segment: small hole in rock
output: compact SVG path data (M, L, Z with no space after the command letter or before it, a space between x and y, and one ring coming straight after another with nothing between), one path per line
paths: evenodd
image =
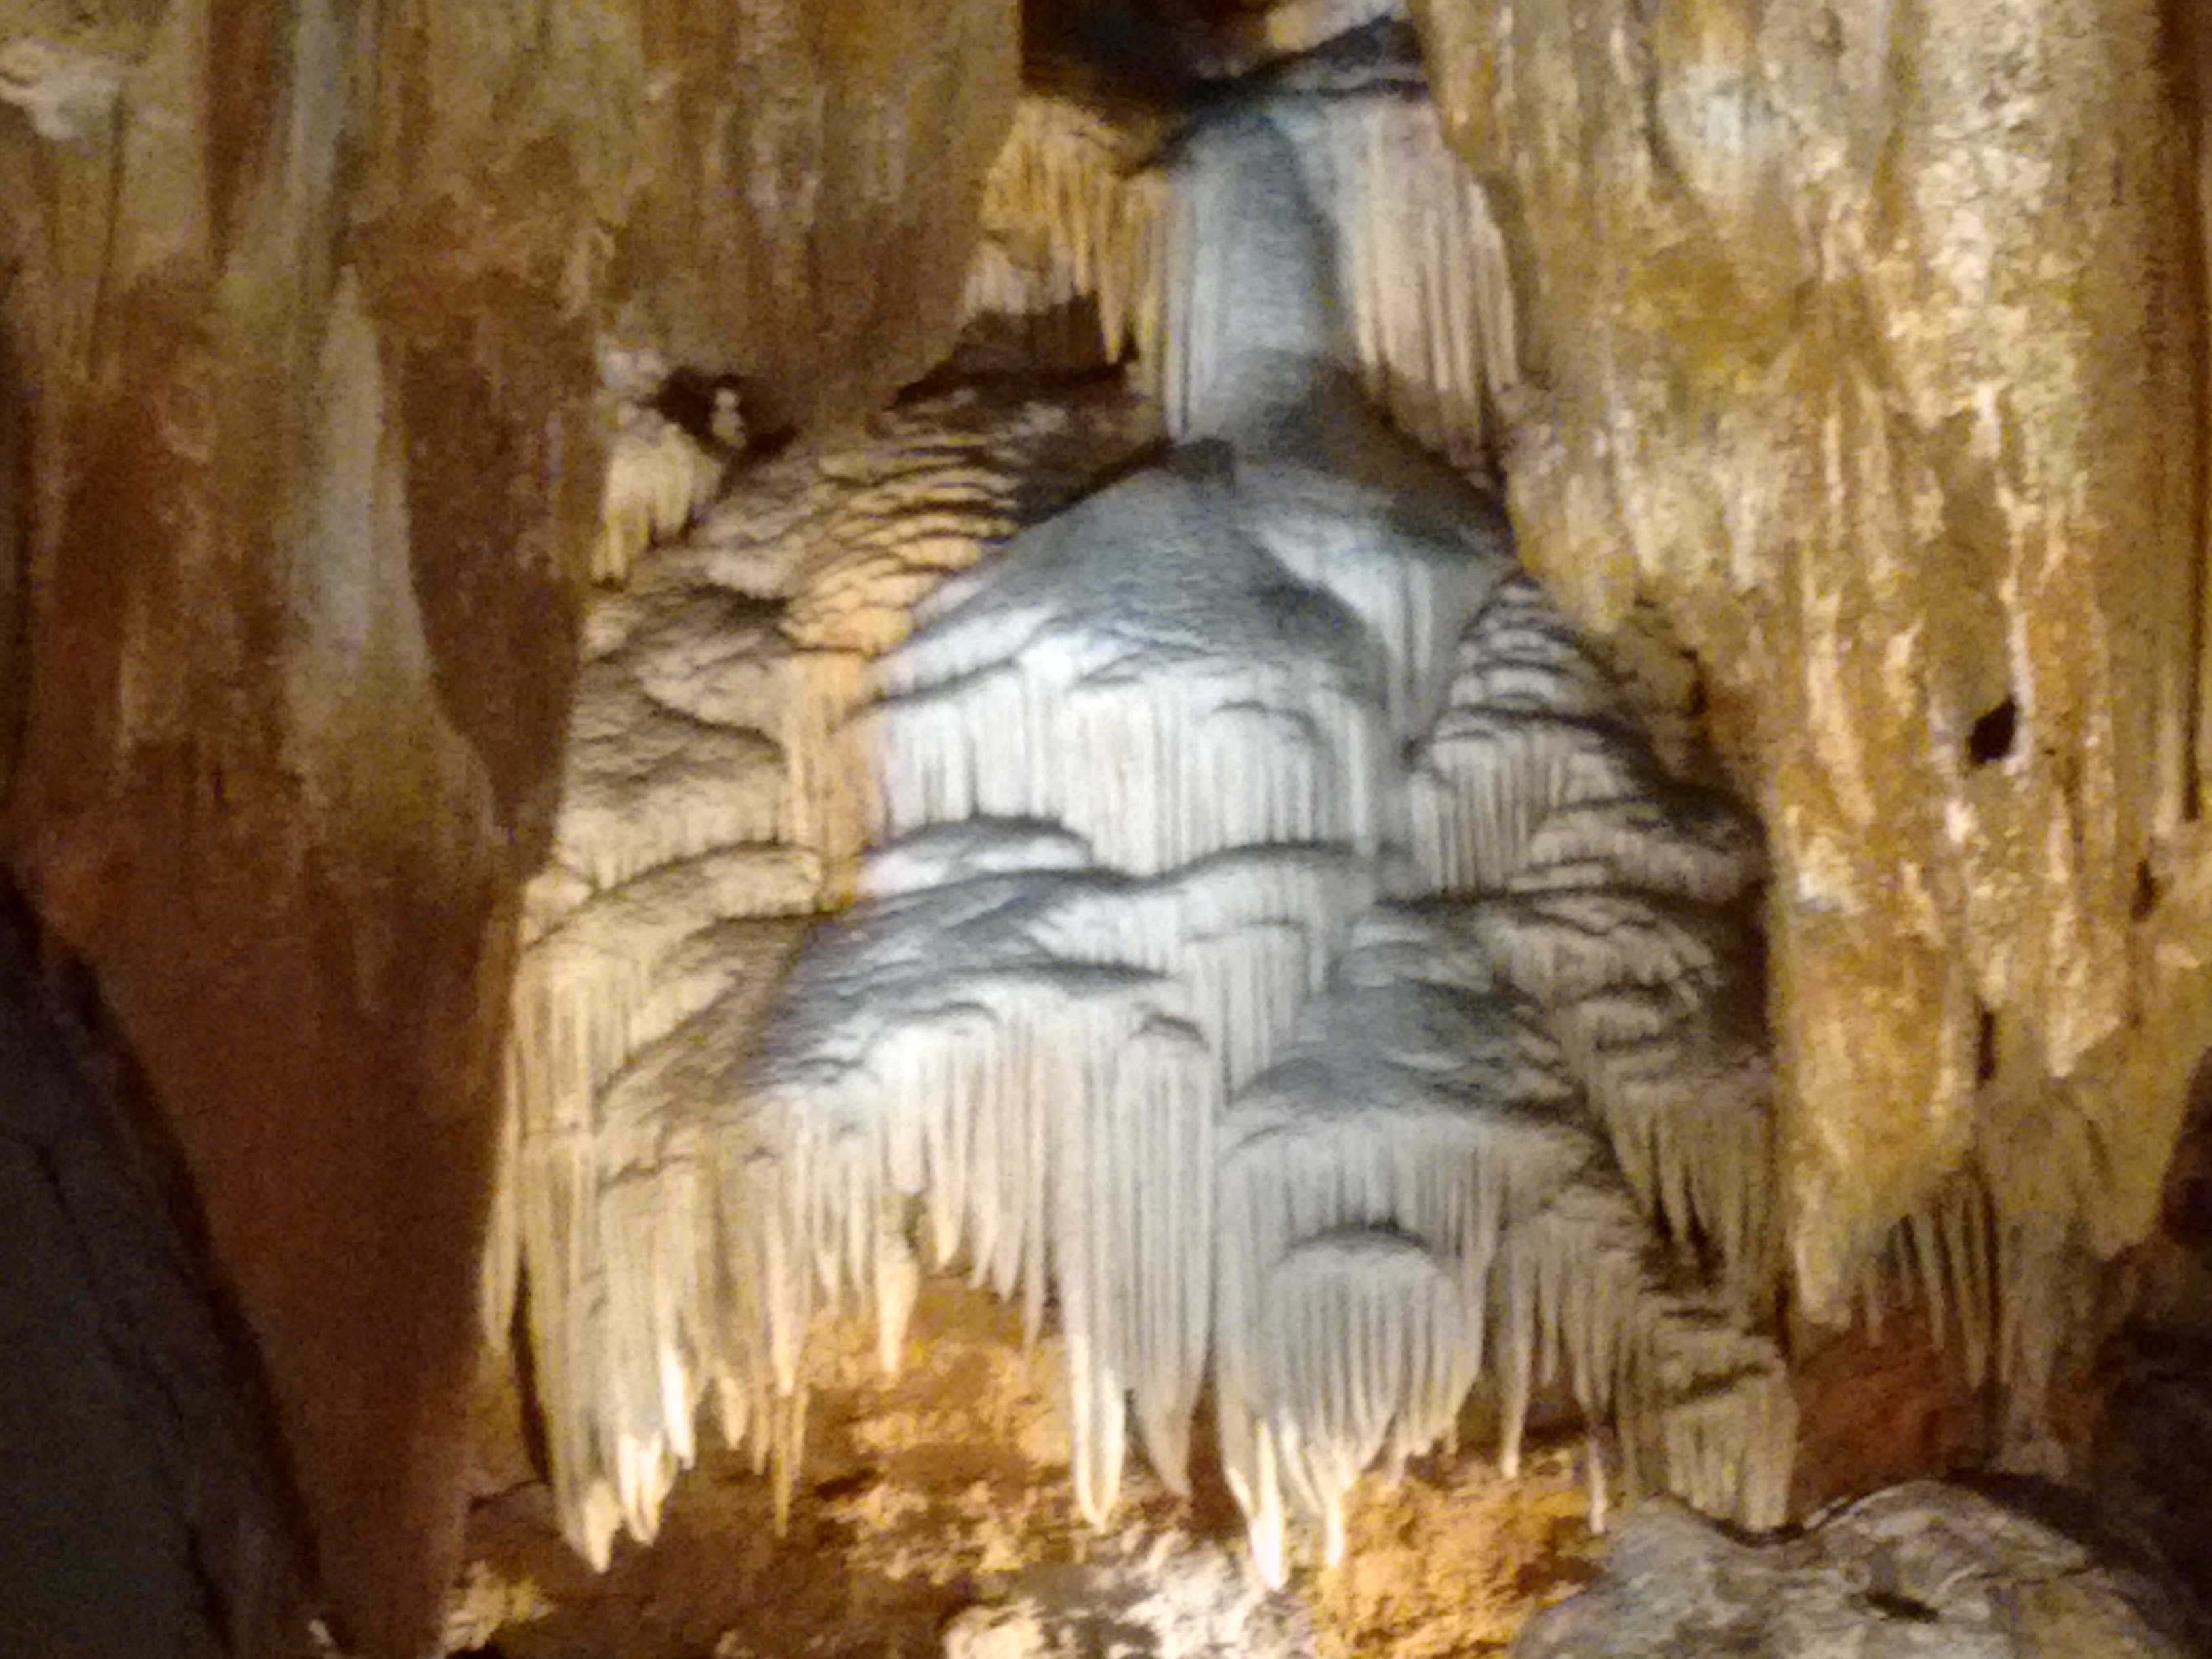
M1869 1606L1887 1619L1916 1623L1936 1623L1941 1617L1935 1608L1919 1600L1896 1591L1876 1589L1867 1592L1865 1599Z
M1967 746L1969 758L1977 767L2004 760L2011 752L2017 732L2018 710L2015 700L2009 696L1975 720L1969 734Z
M1997 1021L1992 1011L1984 1006L1979 1012L1976 1061L1976 1077L1978 1083L1987 1083L1995 1078L1997 1067Z

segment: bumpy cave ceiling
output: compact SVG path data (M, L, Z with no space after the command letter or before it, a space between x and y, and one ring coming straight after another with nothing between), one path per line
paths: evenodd
M1614 1479L1756 1528L1788 1517L1814 1329L1908 1301L1995 1412L2006 1468L2081 1474L2076 1373L2128 1307L2212 1026L2203 777L2205 167L2191 20L2154 0L1940 0L1917 8L1345 0L1242 5L597 4L21 1L0 9L1 366L9 858L48 951L92 969L254 1398L261 1398L329 1614L364 1652L414 1651L454 1577L482 1365L519 1380L561 1530L589 1562L652 1538L707 1421L791 1493L828 1316L869 1318L889 1372L927 1285L958 1274L1054 1334L1075 1508L1103 1528L1138 1462L1177 1492L1218 1467L1267 1584L1344 1554L1348 1494L1472 1431L1509 1473L1529 1420L1586 1422L1594 1517Z

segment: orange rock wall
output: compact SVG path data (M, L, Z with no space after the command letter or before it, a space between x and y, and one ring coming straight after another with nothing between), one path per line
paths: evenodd
M265 1362L323 1571L352 1638L369 1652L411 1651L428 1631L458 1548L465 1398L475 1357L474 1293L515 892L543 849L573 665L578 580L597 514L603 435L593 350L604 336L749 379L780 418L825 419L879 399L942 353L953 321L983 173L1009 119L1018 50L1011 0L866 0L832 9L789 0L494 7L460 0L125 0L94 6L0 5L0 512L9 854L52 926L97 966L192 1170L210 1243Z
M1856 6L1760 5L1754 0L1429 0L1416 5L1447 130L1492 191L1511 245L1533 374L1514 407L1513 510L1524 556L1601 633L1654 610L1705 665L1715 726L1773 840L1773 1018L1788 1077L1796 1262L1813 1304L1834 1307L1854 1262L1966 1159L1981 1166L2007 1215L2107 1253L2147 1226L2190 1071L2212 1024L2206 972L2202 490L2204 309L2192 113L2173 20L2156 0L1936 0Z

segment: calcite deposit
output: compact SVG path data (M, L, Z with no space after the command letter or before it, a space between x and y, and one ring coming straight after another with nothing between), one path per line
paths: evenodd
M2054 1357L2100 1336L2155 1200L2212 1020L2204 479L2212 29L2180 0L1929 0L1914 6L1647 0L0 0L0 854L58 944L88 962L145 1075L244 1355L258 1366L335 1634L378 1656L418 1650L454 1569L480 1334L544 1425L552 1512L591 1558L654 1529L705 1403L793 1482L817 1303L870 1303L888 1358L939 1254L1059 1331L1076 1512L1110 1510L1125 1419L1171 1482L1211 1422L1268 1572L1362 1533L1356 1479L1449 1436L1471 1388L1511 1443L1534 1364L1616 1437L1589 1455L1753 1520L1778 1510L1789 1447L1784 1310L1825 1318L1911 1295L1969 1386L2002 1384L2006 1455L2055 1469ZM1478 1142L1515 1194L1431 1176ZM1048 523L1080 496L1099 536L1072 555ZM1030 1111L1042 1080L1097 1112Z

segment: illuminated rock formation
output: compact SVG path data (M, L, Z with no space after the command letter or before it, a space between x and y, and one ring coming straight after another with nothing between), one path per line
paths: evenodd
M579 1548L602 1564L618 1529L651 1537L673 1472L695 1455L694 1416L711 1392L732 1443L775 1436L763 1304L730 1301L718 1216L761 1224L743 1196L752 1149L735 1080L806 916L850 895L870 792L848 718L864 691L867 662L904 635L913 600L981 555L1025 503L1054 501L1148 435L1144 412L1116 390L1090 386L1054 400L952 393L885 415L849 444L809 445L756 467L743 489L682 540L641 556L627 583L591 607L550 865L527 888L508 1038L502 1169L483 1272L485 1329L506 1344L520 1276L527 1279L532 1354L564 1521Z
M1513 568L1493 506L1363 402L1358 344L1334 322L1333 223L1308 181L1334 106L1293 91L1232 106L1184 137L1166 204L1201 295L1237 271L1245 305L1169 318L1176 451L1038 524L934 591L879 571L852 584L914 631L853 678L842 728L775 680L810 544L904 525L927 491L878 494L845 471L839 512L780 529L750 569L725 561L712 526L654 554L595 614L546 906L591 893L525 947L510 1074L518 1138L512 1185L530 1309L566 1527L602 1563L620 1526L647 1538L710 1389L726 1437L788 1461L805 1400L805 1340L817 1307L870 1309L895 1364L925 1256L1021 1302L1032 1330L1050 1304L1065 1340L1077 1504L1097 1524L1114 1506L1132 1413L1153 1468L1183 1489L1194 1408L1212 1372L1226 1466L1268 1580L1285 1573L1286 1504L1340 1550L1345 1491L1381 1455L1395 1464L1447 1438L1479 1380L1495 1383L1510 1468L1533 1395L1556 1382L1617 1437L1628 1474L1756 1524L1780 1519L1795 1418L1776 1348L1747 1322L1774 1279L1768 1103L1742 904L1759 874L1756 838L1731 811L1659 772L1613 684ZM788 779L838 768L867 839L848 913L815 924L772 996L760 988L788 945L755 918L803 913L808 896L710 878L697 861L770 845L846 855L802 836ZM720 511L775 523L768 486ZM733 587L779 607L745 617Z

